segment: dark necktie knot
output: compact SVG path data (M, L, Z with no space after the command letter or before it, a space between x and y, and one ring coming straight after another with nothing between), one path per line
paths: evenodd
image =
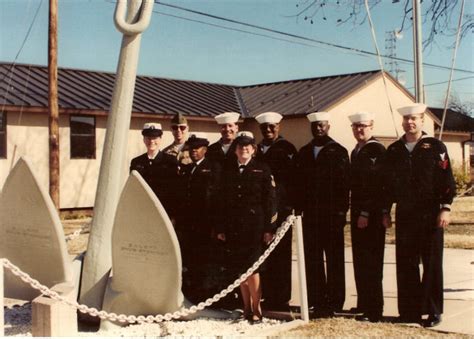
M239 169L245 169L246 165L239 165Z

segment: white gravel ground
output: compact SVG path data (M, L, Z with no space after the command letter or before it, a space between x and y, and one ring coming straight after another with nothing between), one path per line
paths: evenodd
M280 320L264 318L262 323L258 324L251 324L247 321L243 320L216 320L204 318L190 321L169 321L161 323L133 325L106 331L90 332L79 332L76 336L85 337L95 336L104 337L140 337L163 336L220 336L224 335L229 336L240 336L252 333L258 333L259 330L267 330L273 326L281 324ZM20 306L10 306L5 309L5 336L16 336L27 337L32 336L31 329L31 302Z

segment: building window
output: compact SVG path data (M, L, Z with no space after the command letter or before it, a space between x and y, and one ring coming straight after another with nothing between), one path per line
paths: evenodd
M96 146L95 139L95 117L85 116L70 116L70 154L71 158L76 159L95 159Z
M6 158L7 156L7 145L6 140L7 142L6 135L6 113L4 112L0 112L0 158Z

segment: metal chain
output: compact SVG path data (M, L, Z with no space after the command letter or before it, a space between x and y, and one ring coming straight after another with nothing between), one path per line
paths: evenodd
M11 271L15 275L35 289L39 290L41 294L66 304L82 312L103 320L116 321L124 323L148 323L168 321L173 319L177 319L200 311L218 301L230 293L251 275L262 264L275 248L297 218L293 215L289 215L278 229L274 238L269 246L259 258L249 269L226 288L205 301L187 308L183 308L173 313L167 313L163 315L158 315L140 316L110 313L103 310L101 311L83 304L79 304L78 302L69 300L55 292L31 277L5 258L1 259L3 266Z

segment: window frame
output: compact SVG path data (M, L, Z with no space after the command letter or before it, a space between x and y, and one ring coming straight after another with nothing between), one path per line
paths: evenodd
M69 129L70 135L69 139L70 143L69 152L70 159L96 159L96 153L97 149L96 140L96 117L92 115L71 114L69 117ZM73 151L73 147L76 145L73 139L78 137L82 137L83 138L90 137L92 143L91 156L83 156L73 155L73 153L78 151ZM88 118L92 119L93 123L93 134L73 133L72 124L74 118Z

